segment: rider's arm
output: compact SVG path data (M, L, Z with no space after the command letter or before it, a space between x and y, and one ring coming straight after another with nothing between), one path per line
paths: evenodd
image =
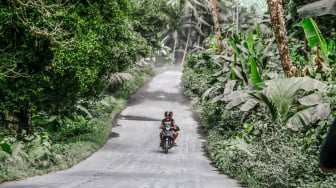
M175 131L177 128L177 124L176 124L174 119L172 119L173 127Z
M162 120L159 128L162 129L164 127L163 122L163 120Z

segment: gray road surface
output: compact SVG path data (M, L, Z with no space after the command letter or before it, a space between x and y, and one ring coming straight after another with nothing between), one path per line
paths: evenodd
M223 188L240 187L236 180L230 179L225 175L221 174L212 166L204 153L202 146L204 141L197 131L198 124L194 119L188 101L181 93L181 71L167 71L159 74L135 93L131 98L127 106L121 113L117 119L118 126L113 128L111 134L114 138L109 139L106 144L102 148L87 159L69 169L41 176L33 177L22 181L10 182L0 185L1 188L12 188L16 187L25 188L41 187L46 188L77 188L81 187L86 188L90 187L99 188L203 188ZM178 146L170 150L165 155L159 147L159 125L165 110L170 110L174 111L174 117L177 123L181 128L180 135L177 140Z

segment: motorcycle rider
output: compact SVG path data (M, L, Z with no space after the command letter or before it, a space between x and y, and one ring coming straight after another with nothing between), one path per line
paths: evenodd
M160 138L161 142L160 143L160 147L164 146L163 145L163 142L162 137L163 133L162 128L166 126L170 126L173 127L174 131L173 136L174 137L173 140L173 145L176 146L175 140L177 136L178 135L176 130L177 130L177 127L175 123L174 119L170 118L172 117L168 111L167 110L164 114L165 118L163 119L162 119L160 127L161 131L160 132Z
M169 116L175 127L174 128L174 144L175 142L175 141L179 134L178 132L180 129L178 125L176 124L174 119L173 118L173 112L171 111L169 111Z

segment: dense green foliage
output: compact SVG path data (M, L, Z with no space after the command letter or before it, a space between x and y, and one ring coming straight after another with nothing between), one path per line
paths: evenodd
M219 71L214 60L208 60L207 66L212 68L208 70L202 65L204 54L198 56L192 56L191 59L185 67L183 77L183 81L186 93L198 98L197 105L200 110L201 123L205 130L208 130L208 140L206 148L215 164L224 172L238 178L250 187L334 187L335 176L320 174L318 167L318 151L322 140L323 134L325 134L330 122L326 119L306 125L298 130L293 131L293 129L285 126L280 120L274 121L272 117L272 112L262 107L258 107L251 111L247 112L242 112L239 108L227 109L226 97L220 96L220 94L226 91L209 93L210 100L205 100L204 92L207 88L211 88L220 81L214 81L216 78L212 72ZM195 69L193 62L199 62L196 66L203 67ZM291 113L298 113L295 107ZM233 95L239 97L238 92ZM289 99L282 99L283 103ZM296 105L297 101L290 105Z
M290 0L284 0L284 4L285 10L286 10L288 15L291 15L291 18L288 23L287 26L290 30L292 34L298 36L302 36L302 31L299 31L297 27L301 20L297 12L297 9L304 5L311 3L316 2L316 0L294 0L296 1ZM336 16L334 15L324 15L315 18L318 23L321 30L327 37L328 35L327 39L330 39L335 38L336 34L335 27L336 22L335 20ZM301 40L305 40L302 37Z
M196 0L104 0L100 1L90 0L46 0L40 1L18 0L7 0L0 3L0 129L0 182L8 180L68 167L86 157L102 145L108 136L111 126L109 114L114 114L121 108L130 92L152 74L152 68L138 63L141 58L151 56L160 46L172 51L173 61L183 61L188 51L193 51L184 67L183 82L186 94L194 98L195 104L200 111L201 124L208 134L207 149L216 166L226 173L238 178L250 187L335 187L336 175L326 175L319 172L317 159L320 144L332 117L336 113L334 84L336 73L335 16L327 15L312 19L301 19L296 12L297 8L314 0L284 1L284 7L290 18L287 23L293 75L300 78L276 79L283 76L278 50L271 31L269 17L260 11L265 5L265 1L260 0L238 3L234 0L219 2L221 27L225 52L216 55L218 45L211 34L213 27L210 1ZM249 3L256 5L258 10L245 7Z
M1 99L0 108L2 125L19 125L19 131L23 130L30 132L32 128L32 116L41 112L51 115L67 116L72 112L79 101L92 100L99 98L106 87L111 74L129 69L137 60L150 54L152 45L158 40L157 33L163 30L172 20L174 13L172 7L163 5L165 1L156 1L152 4L148 3L147 9L152 11L145 12L139 5L137 1L83 1L79 2L75 1L54 2L50 1L6 1L0 5L1 25L0 45L1 53L0 71ZM148 19L160 20L156 23L150 23ZM154 15L154 11L161 14ZM139 14L145 16L140 18Z
M95 100L99 99L107 86L111 74L124 71L133 67L135 62L141 58L150 55L154 48L154 44L159 40L158 32L162 31L178 17L171 6L165 6L164 1L146 1L148 11L144 11L137 1L82 1L10 1L1 2L0 9L1 18L0 25L0 54L0 84L1 88L0 119L2 127L25 132L32 132L34 116L41 113L49 117L56 116L70 116L80 101ZM156 23L149 22L150 18L159 21ZM56 127L60 126L55 123Z
M111 125L107 113L116 113L122 106L127 96L147 78L154 74L151 65L140 64L142 58L153 56L162 37L162 32L168 27L175 24L179 17L175 7L169 5L163 0L145 0L141 1L131 0L105 0L101 1L91 0L80 1L68 0L45 0L41 1L19 0L4 0L0 5L0 153L0 181L41 173L56 169L65 168L83 159L102 145L110 131Z
M154 74L152 66L143 66L138 66L129 72L136 73L125 82L120 84L113 94L104 96L101 100L87 104L88 108L81 106L81 111L77 111L77 115L72 118L58 118L47 120L42 116L34 116L34 122L39 123L40 127L31 134L25 137L25 141L19 141L13 136L6 136L3 141L10 144L13 151L11 155L3 152L0 153L0 182L22 178L67 168L81 161L89 156L103 145L107 139L112 138L110 134L114 122L114 118L125 106L129 95L143 83ZM61 127L56 131L49 129L41 128L52 124L53 121L57 121ZM78 113L83 111L87 113ZM89 120L87 116L91 117Z
M283 74L273 36L265 32L268 29L259 29L268 25L258 25L253 29L224 38L223 43L227 50L218 56L213 48L212 40L207 40L209 48L190 55L184 67L182 81L186 94L194 99L195 107L199 110L202 127L207 131L208 138L206 149L215 165L225 173L240 180L249 187L335 187L336 175L327 175L320 172L319 167L318 155L323 136L326 132L335 113L335 94L334 90L335 70L334 52L331 47L327 47L327 58L315 47L321 45L321 41L325 41L324 37L316 28L307 26L316 24L310 19L308 23L302 23L301 34L307 33L308 40L315 40L315 42L309 42L309 49L298 38L290 37L290 49L295 67L294 73L298 78L281 78ZM301 53L305 49L311 52Z
M167 1L139 0L134 0L134 8L131 14L134 19L136 20L133 24L134 30L138 32L143 36L150 45L157 48L161 47L160 39L164 39L166 30L162 30L162 28L171 27L177 27L178 22L180 19L180 13L176 6L173 10L171 6L167 6ZM156 7L154 8L147 8L149 7ZM174 23L171 23L173 19Z

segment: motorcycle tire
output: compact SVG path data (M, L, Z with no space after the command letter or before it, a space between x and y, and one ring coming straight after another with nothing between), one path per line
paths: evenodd
M166 139L164 145L164 150L167 155L168 152L168 150L170 146L169 142L170 144L170 140L168 139Z

